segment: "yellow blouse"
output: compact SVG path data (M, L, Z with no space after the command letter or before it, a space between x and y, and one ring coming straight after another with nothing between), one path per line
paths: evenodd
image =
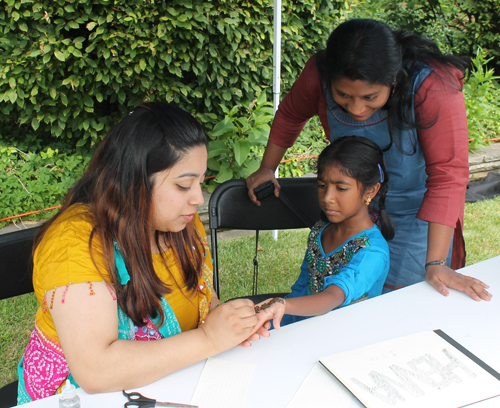
M40 331L51 340L59 344L58 338L50 312L51 299L44 293L53 289L66 291L64 297L71 297L71 284L104 281L111 285L111 279L105 264L99 238L95 235L92 244L92 251L97 268L89 253L89 238L94 225L91 213L85 205L73 205L61 215L57 219L46 232L34 255L33 283L39 306L36 315L36 323ZM161 254L153 254L153 265L160 279L173 290L165 296L177 318L182 331L193 329L203 322L209 310L212 296L213 267L204 229L200 219L196 216L193 221L203 244L205 254L203 268L203 274L198 283L198 290L187 291L182 273L177 266L171 250L167 250L163 255L167 261L168 270L164 265Z

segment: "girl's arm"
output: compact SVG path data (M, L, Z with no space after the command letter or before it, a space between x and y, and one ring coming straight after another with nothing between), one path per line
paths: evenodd
M463 275L444 265L431 265L426 268L425 279L441 293L445 296L449 295L448 287L467 293L472 298L477 301L484 300L490 300L492 296L486 289L490 287L478 279ZM454 231L451 227L445 225L434 223L429 223L428 235L427 258L426 263L439 260L446 260L449 250Z
M301 316L315 316L327 313L343 304L345 300L345 295L342 289L335 285L330 285L322 292L306 296L294 298L286 299L285 315L286 314Z
M111 297L105 284L100 282L93 282L95 295L89 296L88 284L73 284L62 303L63 291L59 290L54 295L53 308L48 310L52 316L62 349L68 362L69 368L77 383L88 393L116 391L144 386L178 370L233 347L248 338L252 333L257 322L252 301L246 300L237 300L221 305L211 312L203 325L196 329L185 332L158 341L131 341L118 339L117 302ZM46 295L50 300L53 291L48 291Z
M330 285L322 292L311 295L292 298L283 299L283 302L272 302L272 298L256 305L264 308L256 314L259 322L266 322L273 319L273 325L275 329L279 330L281 321L285 313L286 314L301 316L317 316L327 313L343 304L345 300L345 295L342 289L335 285ZM272 303L267 307L268 303Z

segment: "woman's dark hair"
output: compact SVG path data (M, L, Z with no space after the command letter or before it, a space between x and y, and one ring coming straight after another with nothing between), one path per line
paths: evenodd
M345 136L335 140L323 150L319 156L317 166L317 171L318 177L321 177L327 167L332 166L338 166L341 172L347 176L355 179L360 184L362 195L368 188L376 186L380 182L381 186L376 196L380 213L380 227L382 234L386 240L390 240L394 237L395 231L394 226L386 210L386 196L388 189L388 184L389 176L386 170L382 151L376 143L364 137L352 136Z
M171 168L177 163L194 147L207 145L207 136L199 123L188 113L174 105L160 102L143 103L124 118L108 133L98 147L81 179L71 188L60 211L41 228L35 240L35 248L40 242L44 234L57 217L73 204L85 204L89 208L95 224L89 242L92 259L92 240L97 236L102 246L105 262L112 279L120 306L136 325L142 326L146 316L156 317L159 312L162 323L165 317L160 302L161 296L172 291L158 277L154 269L151 249L150 220L155 173ZM172 249L184 276L187 288L194 291L202 271L202 242L191 222L185 229L176 233L155 231L156 246L161 249L160 240ZM121 285L117 278L113 245L114 241L118 244L131 279L127 285Z
M416 61L425 62L436 61L448 69L455 67L464 72L469 66L469 62L456 56L443 54L435 42L420 35L403 31L393 31L389 26L382 22L369 19L353 19L340 24L331 34L328 40L326 51L322 51L318 54L317 61L318 68L322 77L326 84L330 84L334 81L345 78L355 81L360 80L373 84L378 84L390 87L392 93L384 109L388 110L388 126L392 145L393 141L403 154L413 154L416 146L416 134L411 142L413 149L409 152L404 150L399 136L401 130L429 128L437 122L437 116L426 123L416 123L413 117L413 85L412 76ZM424 102L418 101L419 105Z

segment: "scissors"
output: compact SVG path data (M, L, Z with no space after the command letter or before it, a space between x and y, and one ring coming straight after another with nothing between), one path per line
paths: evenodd
M123 389L123 394L129 400L124 405L124 407L154 408L155 407L176 407L180 408L185 407L191 407L198 408L198 405L192 405L176 403L166 402L158 402L154 399L148 398L144 396L137 392L133 392L127 393Z

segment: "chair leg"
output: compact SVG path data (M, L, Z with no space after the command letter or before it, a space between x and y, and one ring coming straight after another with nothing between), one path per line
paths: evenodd
M218 259L217 235L217 230L215 228L211 230L211 247L213 266L213 284L214 290L220 300L219 278Z
M13 407L17 405L17 398L18 380L8 384L0 389L0 408L6 408Z

